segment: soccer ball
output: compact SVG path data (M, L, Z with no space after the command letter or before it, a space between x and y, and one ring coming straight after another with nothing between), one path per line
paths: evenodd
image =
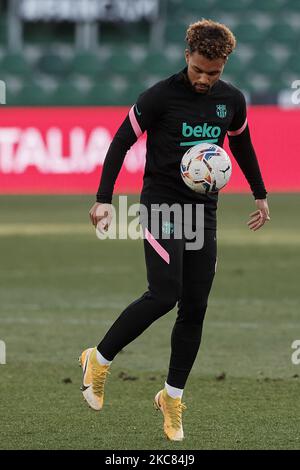
M216 193L226 185L231 177L232 167L230 159L224 149L215 144L205 143L201 143L192 147L183 155L180 169L183 180L188 187L198 193Z

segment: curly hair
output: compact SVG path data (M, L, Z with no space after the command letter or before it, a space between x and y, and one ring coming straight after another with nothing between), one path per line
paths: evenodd
M203 20L191 24L187 30L186 35L186 40L188 44L190 52L192 53L197 51L200 54L211 60L221 58L225 58L229 56L236 46L236 41L235 37L228 27L223 24L207 19L201 19Z

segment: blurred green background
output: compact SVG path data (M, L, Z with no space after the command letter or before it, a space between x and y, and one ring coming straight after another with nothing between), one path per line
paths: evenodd
M188 25L204 17L225 23L236 35L239 45L228 61L223 78L232 82L244 91L249 102L256 104L277 103L283 101L286 90L290 90L291 82L299 78L300 64L298 51L300 42L300 2L296 0L231 0L225 2L221 0L159 0L159 15L152 21L98 21L86 26L87 30L83 29L83 23L67 21L36 21L16 22L16 11L21 3L15 0L0 0L0 78L7 83L7 104L15 105L128 105L133 103L140 92L160 80L177 72L184 67L185 33Z

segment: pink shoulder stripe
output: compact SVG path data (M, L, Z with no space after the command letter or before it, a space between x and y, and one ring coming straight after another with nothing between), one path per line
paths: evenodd
M129 112L129 118L133 129L136 135L137 139L143 134L143 133L137 121L134 110L134 106L133 105Z
M247 125L247 117L242 127L239 129L235 131L229 131L227 132L229 136L236 136L242 133L245 129Z

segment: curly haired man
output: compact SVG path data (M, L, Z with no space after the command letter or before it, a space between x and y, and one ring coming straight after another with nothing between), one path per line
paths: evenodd
M194 210L200 204L204 206L204 244L200 250L186 250L185 238L163 237L161 232L154 240L148 220L140 221L144 231L144 248L147 271L148 289L141 297L131 303L119 316L96 347L87 349L81 354L80 361L83 368L83 394L90 407L100 411L103 405L105 381L112 361L118 353L154 322L177 306L177 316L171 335L171 354L168 374L163 389L156 394L154 401L156 407L162 411L164 419L164 432L168 439L178 441L183 439L182 412L185 408L182 399L184 389L200 346L203 324L209 295L215 274L217 254L216 215L218 194L197 194L186 186L180 177L180 164L182 156L188 148L200 142L213 142L222 147L226 134L232 152L248 182L255 200L256 210L250 215L248 227L255 232L270 218L265 188L254 149L252 145L247 120L245 98L238 89L220 78L229 57L236 45L235 37L226 25L203 19L189 26L186 35L187 47L185 51L186 67L181 71L159 82L141 94L117 132L108 150L95 203L90 210L90 218L92 223L106 229L111 221L112 213L111 204L114 185L127 151L143 133L147 130L147 152L143 186L140 201L151 215L152 205L163 204L190 204ZM191 225L198 223L194 219L192 210ZM199 265L206 268L198 270Z

